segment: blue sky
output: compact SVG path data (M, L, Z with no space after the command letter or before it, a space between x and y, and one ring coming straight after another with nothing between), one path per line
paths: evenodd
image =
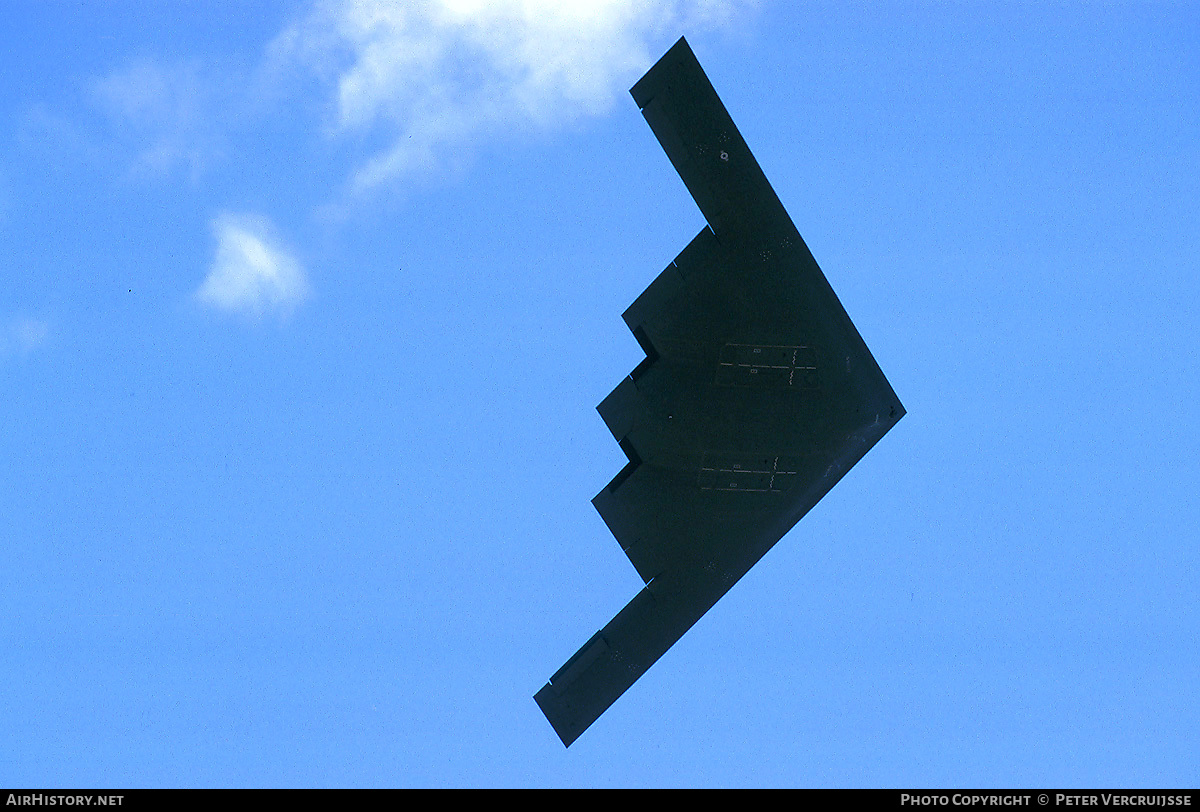
M1190 414L1200 392L1200 11L1189 3L983 3L516 2L164 4L9 0L0 51L0 786L1196 786L1200 781L1199 435ZM704 223L626 90L683 33L909 414L791 533L568 751L530 697L642 584L589 502L625 461L593 408L643 356L619 315Z

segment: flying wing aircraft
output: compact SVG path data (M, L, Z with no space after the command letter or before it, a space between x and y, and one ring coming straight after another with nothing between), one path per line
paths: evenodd
M632 96L709 223L623 314L647 356L597 408L630 461L592 502L647 585L554 674L534 698L565 745L569 746L826 494L855 463L906 413L756 162L685 40L681 38L631 90Z

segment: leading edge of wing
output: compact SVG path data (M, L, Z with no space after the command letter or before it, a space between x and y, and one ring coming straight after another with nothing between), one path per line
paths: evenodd
M629 91L652 130L714 232L721 238L791 223L786 212L685 39L680 39Z

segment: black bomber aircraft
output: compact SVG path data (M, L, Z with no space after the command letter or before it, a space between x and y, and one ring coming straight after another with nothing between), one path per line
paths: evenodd
M624 320L648 356L598 405L598 411L630 461L592 501L645 583L645 587L551 677L534 698L563 742L568 747L698 620L898 422L906 412L780 202L685 40L681 38L631 89L632 96L708 223L624 313Z

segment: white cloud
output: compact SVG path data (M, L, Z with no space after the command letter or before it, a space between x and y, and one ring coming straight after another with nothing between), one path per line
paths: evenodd
M222 111L230 106L231 94L224 92L211 70L202 70L198 64L173 64L143 59L91 82L89 88L92 98L107 115L117 144L136 153L135 168L155 174L164 174L181 165L197 176L218 151L229 122L223 121Z
M44 342L49 332L49 325L47 321L31 318L17 318L12 321L10 328L13 335L21 352L27 353Z
M371 157L355 173L353 185L361 190L439 163L449 154L480 139L525 128L554 126L606 111L628 84L653 63L657 48L674 40L679 32L722 24L753 0L405 0L325 0L278 38L271 49L279 64L297 61L310 67L335 87L335 131L342 134L383 129L391 144Z
M50 331L50 323L46 320L20 316L10 318L0 331L0 357L15 354L21 356L26 356L46 341Z
M214 219L212 226L217 242L215 259L207 277L195 294L196 299L206 306L251 316L259 316L268 312L286 316L310 295L310 289L303 270L297 260L283 247L265 218L253 215L223 214Z

